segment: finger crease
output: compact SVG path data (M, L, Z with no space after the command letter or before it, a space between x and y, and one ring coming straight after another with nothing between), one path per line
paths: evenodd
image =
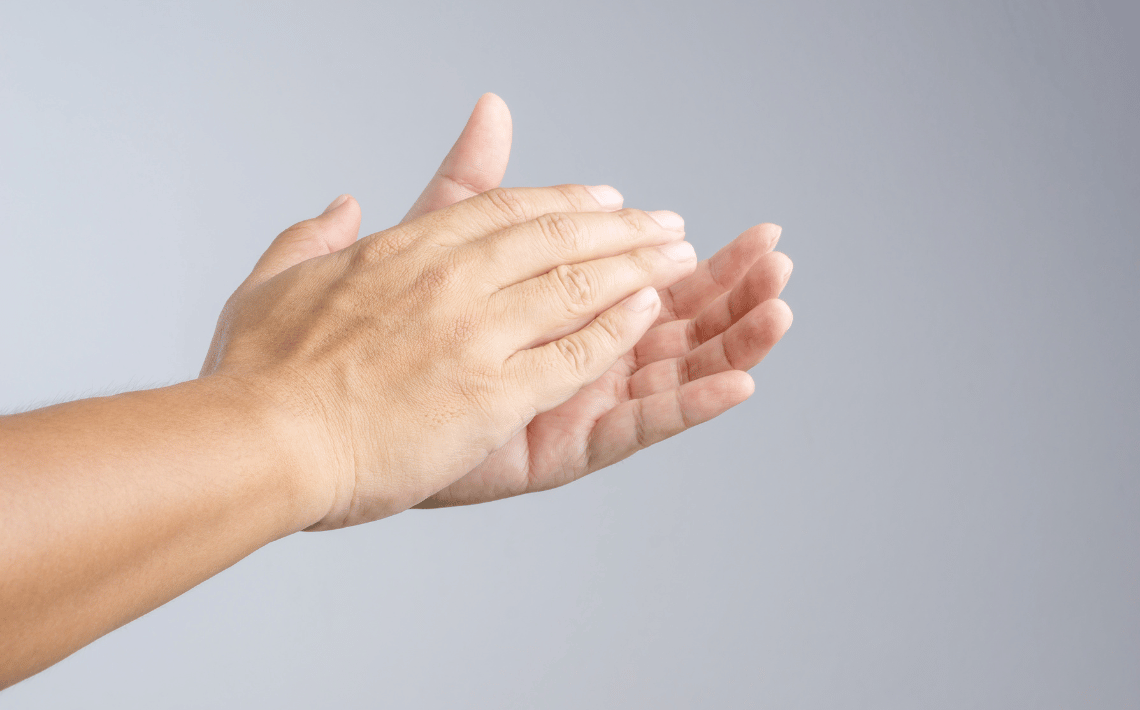
M633 405L634 410L633 415L635 431L635 439L639 449L645 448L652 444L651 438L649 438L644 417L644 412L643 399L636 399Z
M470 191L473 195L480 194L480 190L473 184L459 180L449 174L440 174L441 177L464 189Z

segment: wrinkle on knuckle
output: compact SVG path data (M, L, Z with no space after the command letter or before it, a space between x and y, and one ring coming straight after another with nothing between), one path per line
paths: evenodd
M644 249L636 249L626 254L626 259L630 266L637 272L641 274L653 274L657 269L660 262L655 251Z
M645 212L637 209L628 208L618 211L617 215L623 223L627 233L632 236L640 236L647 232L647 216Z
M556 185L553 189L560 193L568 205L576 210L586 210L591 209L594 204L593 199L582 185L570 184L564 185Z
M413 288L422 298L435 299L452 288L458 276L458 269L448 260L444 259L433 263L422 269L415 279Z
M580 337L567 337L556 341L557 348L562 359L574 376L581 376L587 371L589 363L589 350Z
M564 264L557 267L551 272L554 280L558 285L566 306L572 314L578 314L593 302L596 289L592 279L584 269L577 265Z
M380 234L359 242L353 255L353 261L362 266L374 266L385 260L396 251L395 246L392 242Z
M620 325L615 318L609 317L607 313L595 320L601 333L605 334L613 345L621 343L623 336Z
M577 254L583 245L584 237L581 227L572 219L564 213L549 213L540 216L536 221L544 236L557 254L567 256Z
M529 212L525 203L517 191L507 188L499 188L490 189L482 194L491 209L495 211L501 216L512 222L525 222Z

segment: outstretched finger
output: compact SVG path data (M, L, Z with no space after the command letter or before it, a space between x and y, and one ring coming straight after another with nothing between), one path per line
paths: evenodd
M629 382L629 394L632 399L672 389L692 381L728 370L747 370L759 363L783 336L792 323L792 313L786 304L778 299L770 299L753 309L727 330L682 356L658 361L641 368L632 375Z
M662 311L659 322L693 317L707 304L733 287L761 256L773 250L780 236L781 228L773 224L759 224L745 231L707 260L701 262L693 274L661 292Z
M637 345L634 352L638 368L660 360L682 356L726 330L760 303L778 297L787 283L792 271L792 261L780 252L770 252L759 259L728 293L722 294L707 305L692 319L681 319L659 324L650 330Z
M746 372L731 370L642 398L633 399L616 407L599 419L591 434L588 446L587 472L594 471L617 462L640 450L713 418L747 399L754 390L754 382Z

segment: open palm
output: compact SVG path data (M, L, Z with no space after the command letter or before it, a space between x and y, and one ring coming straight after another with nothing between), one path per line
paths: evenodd
M792 270L789 258L773 250L781 229L767 223L749 229L709 259L701 262L692 274L660 292L662 308L657 324L607 373L552 410L540 413L523 429L470 472L416 507L431 507L470 504L556 487L616 462L641 449L716 416L749 397L754 385L746 370L758 364L792 323L789 307L777 298ZM511 143L511 123L508 109L496 95L485 95L477 105L462 135L406 218L411 219L497 186L505 173Z

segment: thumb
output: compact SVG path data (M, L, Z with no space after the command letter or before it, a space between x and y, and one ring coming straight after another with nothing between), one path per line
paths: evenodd
M259 260L244 285L250 287L258 285L287 269L306 260L338 251L356 242L360 226L361 216L359 204L347 193L335 199L320 216L295 224L277 236Z
M512 123L509 109L503 100L495 94L486 93L478 101L463 131L428 185L402 221L407 222L430 212L499 186L507 169L512 139Z

